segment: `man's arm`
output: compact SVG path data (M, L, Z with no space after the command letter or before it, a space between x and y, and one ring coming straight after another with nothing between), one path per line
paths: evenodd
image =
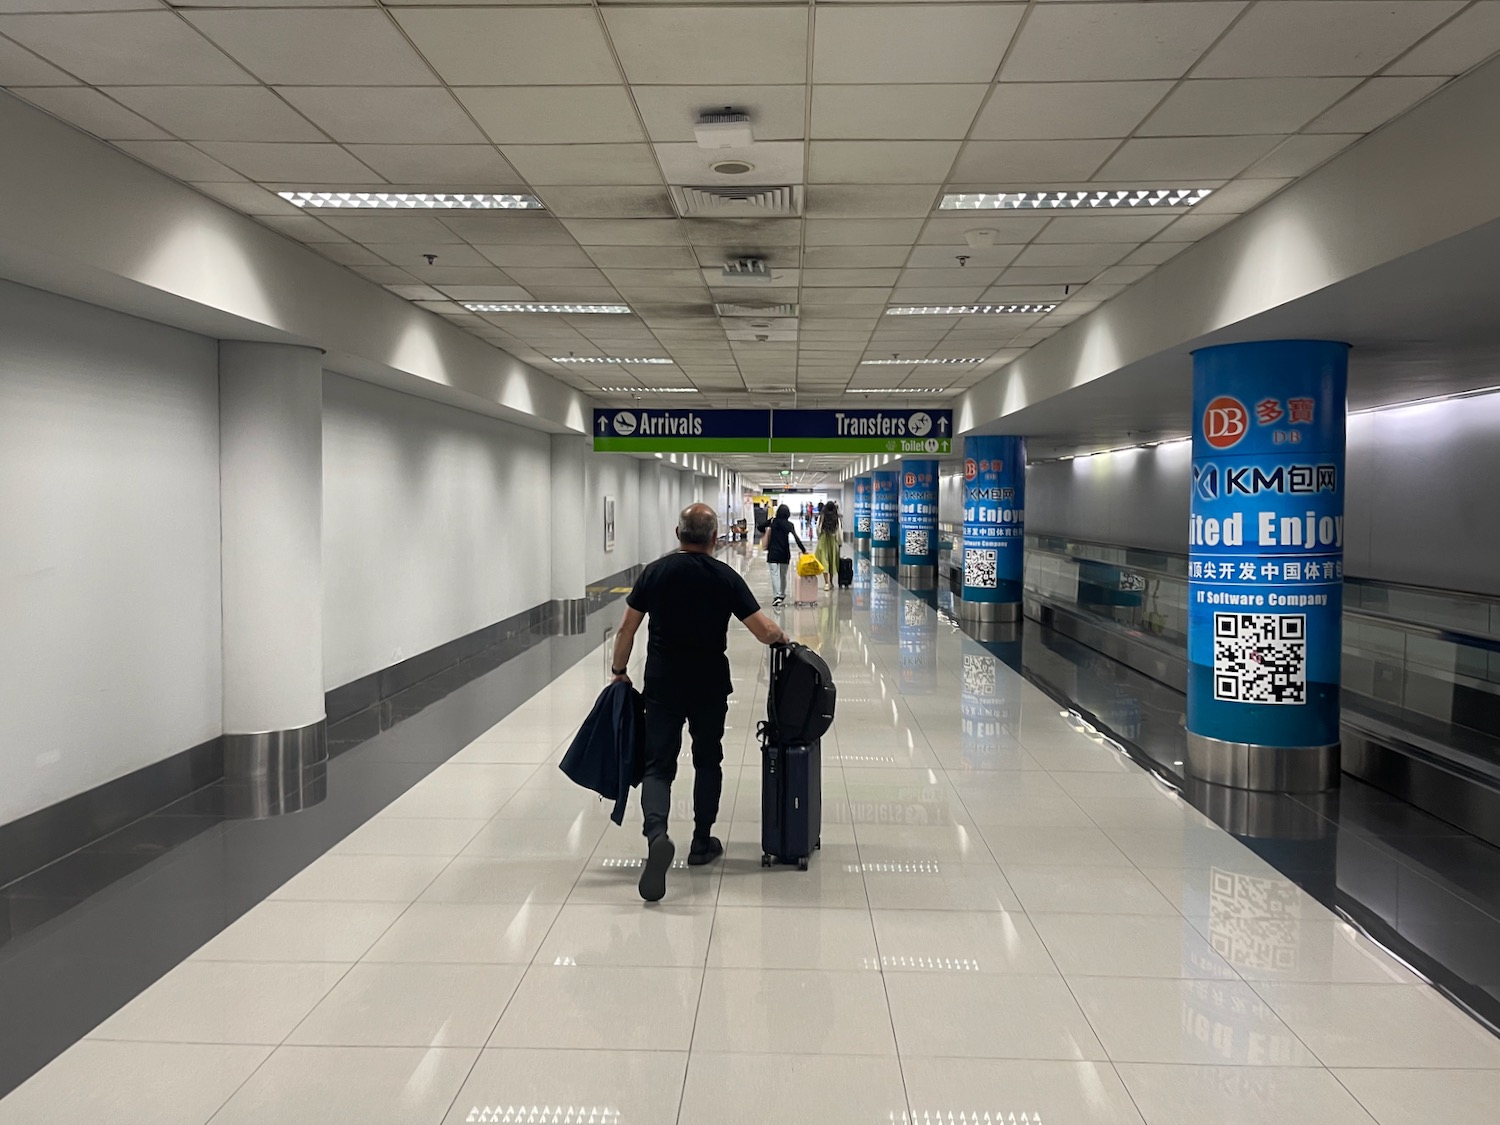
M790 638L764 611L758 611L744 619L743 623L760 642L766 645L789 644Z
M632 651L634 639L645 615L636 609L627 607L615 643L611 671L619 670L618 674L614 674L614 681L630 682L626 671Z

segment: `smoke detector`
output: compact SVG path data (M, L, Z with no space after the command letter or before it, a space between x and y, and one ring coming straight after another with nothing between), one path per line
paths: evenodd
M771 285L773 278L770 268L764 258L754 257L743 257L723 264L721 275L721 283L727 285Z
M698 147L705 149L724 149L745 148L753 145L754 139L748 112L725 106L722 111L702 113L694 124L694 134Z
M737 159L731 159L713 162L710 166L712 171L721 175L745 175L754 169L754 165L745 160Z

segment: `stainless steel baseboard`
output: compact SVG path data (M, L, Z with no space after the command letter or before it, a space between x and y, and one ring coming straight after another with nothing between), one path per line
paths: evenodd
M878 567L892 567L898 565L899 559L899 552L897 548L889 547L873 547L870 552L872 564Z
M1336 786L1340 773L1340 745L1336 743L1324 746L1285 748L1222 740L1187 731L1187 767L1190 776L1212 785L1268 793L1300 793L1319 792Z
M323 801L327 794L327 769L328 755L326 719L302 727L287 730L223 735L226 815L244 819L259 819L298 811Z
M1015 623L1021 619L1021 602L999 602L967 600L959 596L955 601L959 617L964 620L985 623Z
M899 568L899 580L901 584L911 590L930 590L936 588L936 565L922 565L902 564Z
M550 632L554 635L578 635L585 631L588 611L588 598L554 599L550 602L551 617Z

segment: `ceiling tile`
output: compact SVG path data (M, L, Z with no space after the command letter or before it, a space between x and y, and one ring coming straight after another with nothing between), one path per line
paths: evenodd
M240 211L253 216L271 215L292 216L303 214L299 208L258 185L241 181L222 183L203 183L194 185L200 191Z
M695 246L745 246L752 247L799 246L802 241L802 224L799 219L754 219L694 220L684 225L688 237Z
M1184 243L1147 243L1133 251L1122 260L1122 265L1160 265L1183 251L1190 244Z
M1374 77L1305 128L1308 133L1356 133L1373 131L1403 112L1449 80L1442 76L1412 76L1408 77Z
M922 229L922 219L837 219L809 218L806 223L805 246L824 246L910 245Z
M586 246L686 246L688 241L681 224L674 220L568 219L562 224L578 242Z
M423 242L432 245L456 244L465 240L450 230L433 215L398 211L379 213L346 213L339 211L331 211L321 216L322 221L335 230L360 243Z
M433 245L426 242L369 242L364 244L367 249L376 254L387 264L396 265L416 273L432 265L444 268L468 267L489 268L494 264L471 246L463 244ZM433 263L426 262L425 257L428 253L436 256Z
M497 191L524 189L526 185L520 175L489 145L351 145L347 148L356 157L393 184L439 187L467 186L476 190Z
M609 283L624 292L632 288L695 287L703 283L700 268L695 267L686 269L610 269L602 272Z
M1246 170L1245 175L1252 178L1298 177L1306 174L1345 148L1361 139L1361 135L1339 134L1291 136L1267 156Z
M660 182L660 174L651 147L645 144L599 144L595 145L502 145L502 152L527 181L534 185L646 185Z
M90 84L228 84L253 82L249 75L173 13L164 11L67 14L0 15L0 32Z
M365 10L261 9L226 11L188 11L184 17L266 83L280 85L433 85L437 79L382 11ZM167 75L149 80L159 83L173 80Z
M442 214L440 222L445 228L474 245L573 245L573 240L565 227L555 218L547 214L534 212L481 211L475 212L454 211Z
M802 279L804 287L889 287L895 285L902 270L894 268L825 268L803 270Z
M446 267L440 263L429 268L425 263L418 267L409 267L406 271L418 281L442 288L456 284L495 284L506 285L514 283L504 272L494 267Z
M277 91L337 142L385 144L456 144L484 142L485 138L448 91L437 87L379 87L283 86Z
M1242 213L1250 210L1293 181L1288 178L1271 179L1236 179L1215 190L1210 196L1193 207L1191 214L1220 213Z
M1177 219L1158 236L1157 240L1167 242L1196 241L1210 234L1238 218L1238 215L1205 213L1185 215Z
M1014 265L1022 267L1077 266L1085 265L1103 268L1117 263L1133 248L1132 243L1038 243L1025 248L1015 260Z
M805 214L811 217L853 217L886 218L923 217L930 213L937 202L939 185L889 185L813 184L806 188Z
M741 6L669 6L665 7L612 7L603 9L603 17L629 83L643 85L764 84L796 83L805 81L806 61L807 11L802 7Z
M454 91L491 139L498 143L537 144L632 142L644 140L634 107L622 86L516 86L460 88Z
M749 148L703 149L693 143L660 143L652 145L667 183L679 185L704 186L740 186L745 180L745 174L722 174L710 166L721 161L741 160L753 166L752 181L757 184L794 184L803 182L804 145L801 141L789 142L758 142Z
M1481 0L1418 45L1388 68L1387 73L1395 75L1458 75L1484 61L1500 49L1500 0Z
M1013 185L1087 181L1116 148L1117 142L1110 140L1021 140L1017 141L972 141L965 145L953 170L951 180L967 183L987 183L995 187Z
M51 114L86 132L106 140L155 140L170 139L169 133L96 90L83 87L42 87L38 88L16 88L12 92Z
M1037 243L1100 243L1111 242L1136 244L1146 240L1167 227L1175 219L1174 215L1064 215L1049 219L1046 228L1037 236Z
M448 297L455 301L493 301L498 302L527 301L531 299L531 294L525 289L517 286L498 284L445 284L440 288Z
M404 271L394 267L376 266L351 266L352 271L367 279L382 285L401 284L408 284L413 283L414 279Z
M585 255L602 269L628 268L633 269L658 269L697 268L699 262L689 248L676 246L652 246L634 247L598 246L589 248Z
M813 89L812 137L824 139L964 139L988 86L979 84L954 85L821 85Z
M0 87L28 86L78 85L78 81L17 44L5 39L0 39Z
M892 4L877 6L820 6L816 8L813 77L815 83L890 83L991 82L1026 8L1021 4Z
M172 176L185 180L199 182L212 182L244 180L243 176L189 144L179 141L123 141L115 143L118 148Z
M261 86L127 86L106 88L106 92L183 140L283 141L288 142L324 140L321 132L272 92Z
M1271 78L1267 79L1193 79L1181 82L1137 131L1137 136L1188 136L1276 134L1292 134L1358 84L1356 78Z
M620 76L595 12L590 8L505 8L395 9L393 16L444 80L454 86L614 84Z
M945 180L961 145L956 141L815 141L810 142L809 182L825 183L876 184L934 184Z
M1282 138L1274 136L1253 135L1249 136L1145 138L1127 140L1098 173L1097 179L1123 181L1192 181L1200 179L1222 179L1232 177L1244 170L1248 164L1269 152Z
M512 281L527 288L535 286L608 287L611 283L601 271L589 268L510 267L506 271Z
M1077 284L1088 281L1098 272L1100 267L1088 265L1061 265L1055 266L1011 267L1002 273L998 283L1005 286L1022 286L1056 284Z
M333 261L346 265L386 265L391 263L366 247L348 242L316 244L317 252Z
M1047 226L1049 220L1046 216L1018 215L1002 212L938 212L931 216L920 238L921 244L935 246L967 246L967 234L976 231L991 232L995 245L1020 245L1028 242Z
M342 243L348 245L348 239L341 233L331 228L315 216L299 214L291 216L257 216L256 220L263 225L304 243L317 244Z
M1373 75L1464 6L1463 0L1383 0L1377 4L1364 0L1261 0L1212 48L1195 71L1195 77Z
M636 85L630 90L651 140L658 142L694 142L693 124L703 113L721 112L728 107L748 112L756 141L801 140L805 132L806 89L804 85L704 86L656 86Z
M549 186L536 190L550 212L560 218L577 217L605 218L619 217L661 218L674 216L675 212L666 189L660 186L617 186L597 187Z
M1160 3L1040 4L1032 12L1001 72L1001 81L1082 81L1173 78L1182 76L1246 6L1244 0L1229 2L1202 0L1191 3Z
M803 268L893 267L905 265L908 252L907 246L896 246L831 246L809 247L803 253Z
M371 179L372 172L338 145L330 144L300 144L253 142L224 142L204 141L198 146L210 156L258 181L298 182L308 184L333 184L355 182Z
M1126 265L1122 264L1110 267L1102 271L1095 280L1095 284L1131 284L1140 280L1155 270L1155 266L1140 264Z
M957 257L961 255L968 259L965 268L1000 267L1011 264L1022 248L1018 245L1001 245L976 248L966 246L927 245L914 247L906 264L910 268L944 268L957 265Z
M1134 81L1130 82L1078 82L1000 83L979 115L972 134L974 139L1060 139L1123 138L1129 134L1174 85L1169 81Z

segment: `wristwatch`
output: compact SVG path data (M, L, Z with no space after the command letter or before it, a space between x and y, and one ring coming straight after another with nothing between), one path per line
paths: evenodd
M615 676L623 676L627 674L628 668L615 668L611 667L611 674Z

